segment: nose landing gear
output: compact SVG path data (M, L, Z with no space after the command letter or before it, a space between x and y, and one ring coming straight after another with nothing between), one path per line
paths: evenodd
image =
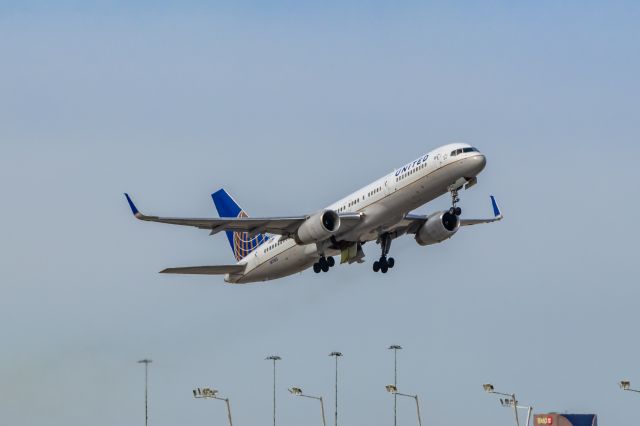
M391 243L392 237L388 234L382 234L380 238L380 242L382 250L382 254L379 260L373 263L373 271L378 272L387 273L389 269L393 268L395 264L395 261L393 257L386 258L390 250Z
M448 210L451 215L459 216L463 213L461 208L456 206L456 205L460 200L458 193L459 188L455 189L451 189L450 191L452 199L452 207Z
M332 257L325 258L327 257L322 256L317 263L314 263L313 268L314 272L317 273L324 272L328 272L331 267L335 266L335 259Z

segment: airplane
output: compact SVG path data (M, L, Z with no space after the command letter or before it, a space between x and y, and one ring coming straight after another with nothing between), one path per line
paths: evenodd
M361 245L373 241L380 245L381 257L372 264L374 272L386 273L395 266L394 257L388 257L392 240L405 235L413 235L417 244L424 246L443 242L457 233L459 227L500 221L503 216L494 197L490 196L494 217L485 219L461 219L459 191L463 188L468 189L477 184L477 176L486 166L486 156L469 144L457 143L442 146L423 155L327 207L310 214L298 216L251 218L223 188L211 194L220 218L175 218L144 215L137 209L130 196L125 193L126 199L135 217L139 220L194 227L207 230L212 235L225 231L237 263L226 265L183 267L163 269L160 273L175 274L224 275L224 282L238 284L272 280L292 275L312 267L315 273L326 272L337 264L333 256L340 256L341 264L363 263L365 255ZM449 192L451 196L451 208L428 215L410 213L421 206Z

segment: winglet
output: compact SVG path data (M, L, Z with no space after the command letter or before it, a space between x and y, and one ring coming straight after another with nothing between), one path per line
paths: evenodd
M141 215L139 211L136 207L135 205L128 194L126 193L124 193L130 208L131 208L133 215L137 217Z
M495 218L501 218L503 217L501 212L496 201L494 196L490 196L492 204L494 215Z

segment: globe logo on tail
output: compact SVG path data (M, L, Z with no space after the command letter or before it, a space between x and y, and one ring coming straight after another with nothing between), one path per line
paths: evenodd
M233 249L236 260L239 261L250 254L252 252L261 244L269 238L263 234L259 234L252 237L250 236L249 232L233 232ZM248 216L242 209L237 216L239 218L246 218Z

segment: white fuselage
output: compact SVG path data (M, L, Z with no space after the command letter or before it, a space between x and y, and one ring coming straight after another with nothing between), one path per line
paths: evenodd
M486 163L484 155L477 151L461 153L451 157L452 152L471 147L466 144L449 144L436 149L427 154L362 188L326 208L339 213L354 212L363 213L363 220L356 226L343 233L338 230L336 237L344 241L363 242L375 240L386 230L394 227L410 212L455 188L459 187L482 171ZM233 283L245 283L270 280L287 276L305 270L317 262L321 255L332 256L339 254L339 250L322 248L317 244L298 245L294 239L273 236L238 263L247 265L245 271L241 274L225 275L225 281Z

